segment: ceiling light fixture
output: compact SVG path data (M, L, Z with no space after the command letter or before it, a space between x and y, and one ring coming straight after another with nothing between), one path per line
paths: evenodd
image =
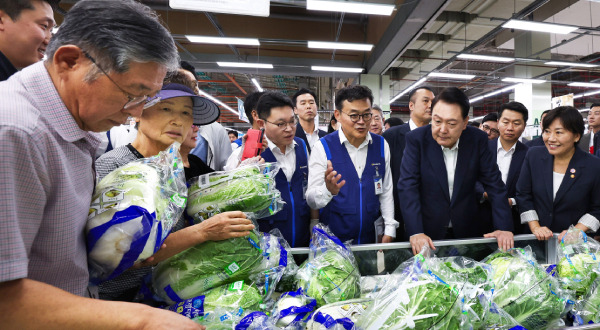
M256 68L269 69L273 69L273 65L271 64L257 63L235 62L217 62L217 64L221 67L227 67L248 68Z
M524 83L539 84L547 82L545 81L547 80L539 79L534 79L520 78L509 77L502 79L503 82L507 82Z
M349 43L333 42L309 41L308 42L308 48L323 49L349 50L364 51L368 51L372 50L373 46L372 44Z
M333 1L311 0L306 1L307 7L306 5L307 10L311 10L328 11L363 14L370 15L381 15L390 16L392 13L395 7L394 5L377 4L359 2L343 1Z
M186 37L190 42L195 43L221 44L230 45L241 45L256 46L260 46L259 40L255 38L238 38L220 37L200 36L190 35L186 35Z
M412 84L401 92L391 99L390 98L389 104L393 103L395 101L404 95L423 83L427 80L427 77L424 77Z
M260 85L256 79L257 78L252 78L251 80L252 82L257 88L259 92L263 92L263 88Z
M316 71L321 71L342 72L346 72L359 73L364 71L364 69L362 68L339 67L319 66L311 66L311 70Z
M203 96L207 98L221 106L226 109L239 116L239 112L228 106L222 102L211 95L198 88L199 93Z
M458 79L469 80L473 79L476 75L460 74L449 73L437 72L432 72L427 76L432 77L438 77L443 78Z
M475 103L485 98L500 94L514 89L520 84L516 84L514 85L508 86L486 94L482 96L479 96L469 100L471 104Z
M587 92L579 94L573 96L573 99L576 99L581 98L585 96L590 96L598 94L600 94L600 90L598 90L591 92Z
M456 57L462 59L477 60L481 61L498 62L502 62L504 63L511 62L515 61L515 58L496 56L483 55L471 54L460 54Z
M600 83L596 83L580 82L571 82L573 83L569 83L568 86L581 87L599 88L600 88Z
M583 67L590 68L597 67L600 65L585 63L569 62L551 61L550 62L546 62L544 63L545 65L554 66L564 66L579 67Z
M543 32L561 34L568 34L573 32L579 28L574 26L558 24L537 22L521 20L511 19L502 26L505 28L510 29L514 29L539 32Z

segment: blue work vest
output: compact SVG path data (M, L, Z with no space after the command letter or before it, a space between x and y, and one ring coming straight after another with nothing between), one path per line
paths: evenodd
M307 185L308 179L308 157L305 143L302 139L295 137L296 147L295 145L296 165L291 182L288 182L283 170L280 170L275 177L276 187L280 192L282 198L286 203L283 209L272 216L260 219L258 221L260 231L267 232L275 228L279 229L285 238L292 247L308 247L310 239L310 208L307 203L304 194L304 189ZM261 157L267 162L278 162L269 148L261 153Z
M373 142L368 145L367 157L364 170L360 179L344 144L340 143L339 132L336 131L320 139L328 159L332 162L333 169L339 173L346 182L337 195L321 210L320 221L328 226L340 240L345 241L352 239L352 244L367 244L376 242L375 222L380 215L380 206L379 197L375 192L375 177L380 177L382 186L385 173L384 137L370 133Z

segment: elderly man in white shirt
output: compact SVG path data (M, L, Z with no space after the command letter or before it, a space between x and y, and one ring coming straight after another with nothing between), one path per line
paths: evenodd
M320 221L330 227L334 234L343 241L352 239L354 244L374 243L380 235L382 242L391 242L395 236L398 223L394 218L393 185L390 168L390 153L388 144L382 137L369 132L369 123L372 118L372 93L367 87L356 85L341 89L335 99L336 110L334 114L342 129L328 135L315 144L309 163L310 170L306 197L311 209L321 209ZM376 223L381 223L380 216L385 226L376 230Z

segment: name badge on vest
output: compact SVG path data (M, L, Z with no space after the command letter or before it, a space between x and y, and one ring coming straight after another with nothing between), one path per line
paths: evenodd
M306 199L307 185L307 173L305 172L303 172L303 179L302 183L303 193L303 199Z
M378 195L382 194L383 190L382 185L382 178L379 173L378 168L379 167L375 166L375 174L373 178L375 189L375 194Z

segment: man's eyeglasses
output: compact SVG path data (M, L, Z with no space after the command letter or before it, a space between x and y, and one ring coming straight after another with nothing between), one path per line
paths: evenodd
M154 105L160 101L160 97L154 97L151 101L148 95L138 96L133 95L127 92L116 83L107 73L103 68L99 66L93 57L84 51L83 53L102 73L120 90L125 94L128 100L122 108L126 110L132 108L139 105L143 103L147 103L144 108ZM151 104L148 103L150 100Z
M358 118L362 118L364 122L369 122L372 118L373 114L371 112L365 113L361 115L357 114L348 114L340 110L341 112L345 114L350 118L353 123L357 123L360 119Z
M488 133L499 135L500 133L498 129L492 128L487 125L483 125L482 127L483 131L487 132Z
M296 126L298 122L296 118L294 116L294 120L290 122L280 122L274 123L276 122L271 122L265 119L265 122L269 123L276 126L278 128L283 131L286 130L287 127L291 127L289 128L292 129Z

